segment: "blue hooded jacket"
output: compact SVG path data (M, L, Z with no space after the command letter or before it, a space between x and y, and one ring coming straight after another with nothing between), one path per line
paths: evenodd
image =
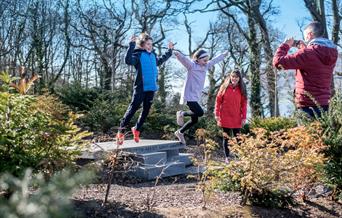
M159 66L172 56L172 51L170 48L162 57L158 58L154 52L149 52L144 49L135 49L135 42L130 42L128 50L125 57L125 63L129 65L133 65L137 72L134 84L134 89L137 91L158 91L157 79L158 81L158 71L157 66Z

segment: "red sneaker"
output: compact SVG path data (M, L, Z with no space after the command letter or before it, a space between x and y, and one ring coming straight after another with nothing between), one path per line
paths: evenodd
M134 128L133 126L131 129L134 139L136 143L139 143L140 139L140 131L136 130L135 126Z
M124 134L119 132L116 134L116 141L117 145L122 145L124 141Z

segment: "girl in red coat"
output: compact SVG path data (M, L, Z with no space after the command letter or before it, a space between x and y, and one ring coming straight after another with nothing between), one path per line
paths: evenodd
M247 95L245 85L242 79L241 74L239 70L233 70L230 74L225 80L221 86L218 93L216 98L215 109L215 118L217 122L218 126L222 127L223 131L223 146L225 154L225 162L228 163L229 152L228 143L229 137L235 137L240 131L241 127L245 124L246 120L247 104Z

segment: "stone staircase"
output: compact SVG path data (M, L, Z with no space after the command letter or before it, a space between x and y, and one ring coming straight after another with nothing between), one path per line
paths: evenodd
M165 177L185 174L193 172L192 161L192 154L186 153L180 153L179 149L183 149L186 147L177 141L157 140L150 140L144 139L137 143L132 140L126 140L123 145L119 147L112 141L93 144L88 150L83 152L79 159L98 160L103 159L104 155L116 149L121 149L126 152L135 154L135 160L138 163L132 170L133 175L140 178L149 180L157 178L158 176Z

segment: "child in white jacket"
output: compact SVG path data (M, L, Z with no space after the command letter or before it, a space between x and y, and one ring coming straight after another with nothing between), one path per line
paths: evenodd
M203 110L198 102L199 102L201 98L201 94L204 87L205 80L207 71L211 69L215 64L223 60L228 55L228 51L221 54L209 61L209 54L205 50L199 49L193 56L193 60L188 59L184 55L179 52L173 52L182 65L186 67L188 72L181 96L180 104L186 103L190 110L191 111L177 111L177 125L183 126L175 132L176 136L182 144L186 144L184 137L184 132L198 122L198 118L204 115ZM190 116L191 120L184 124L184 116Z

